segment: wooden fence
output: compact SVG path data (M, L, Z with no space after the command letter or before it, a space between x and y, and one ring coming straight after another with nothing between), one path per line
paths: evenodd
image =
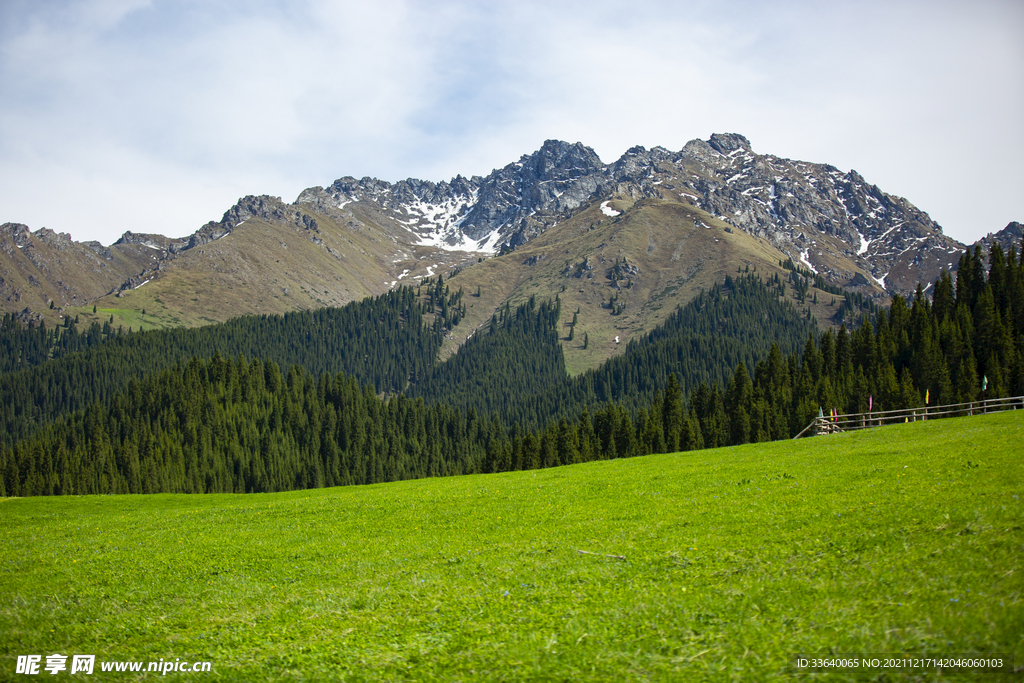
M811 423L794 438L821 435L868 428L889 424L913 422L922 420L1000 412L1011 410L1024 409L1024 396L989 399L965 403L863 413L816 417Z

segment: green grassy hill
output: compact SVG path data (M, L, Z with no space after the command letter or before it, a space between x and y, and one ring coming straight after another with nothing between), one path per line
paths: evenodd
M170 495L7 499L0 502L0 532L6 550L0 568L0 678L13 680L17 655L96 654L96 681L102 660L210 660L213 674L174 674L206 680L765 680L793 678L795 654L1013 655L1019 676L1024 663L1024 532L1024 467L1019 456L1024 420L1017 412L895 426L837 436L602 462L546 470L259 495ZM829 680L936 680L935 671L879 671L821 675ZM941 680L1013 679L1014 673L947 672ZM108 680L155 680L126 673L110 673Z

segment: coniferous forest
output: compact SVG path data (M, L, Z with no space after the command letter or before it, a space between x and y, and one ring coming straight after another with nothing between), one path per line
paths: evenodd
M995 245L986 260L978 248L962 255L955 278L946 274L908 300L899 297L851 330L844 326L821 333L778 293L779 282L748 275L732 278L678 310L665 324L598 369L567 379L557 336L560 302L533 301L500 310L448 363L435 361L443 336L464 314L461 291L451 292L440 278L338 309L244 318L200 329L129 333L94 327L79 333L72 322L60 330L25 328L7 318L0 327L0 391L4 397L0 437L0 496L135 492L251 492L391 481L408 478L547 467L576 462L789 438L804 428L821 408L863 413L871 395L876 410L920 406L927 391L932 405L1024 394L1024 255Z
M434 365L445 331L458 324L465 310L461 292L448 292L441 278L423 285L419 297L415 289L404 287L344 307L292 312L281 316L245 316L218 325L140 333L126 333L95 324L81 334L73 324L63 328L56 344L52 343L55 331L38 328L21 330L11 316L6 316L0 332L0 366L14 369L0 374L0 394L5 398L0 417L0 442L10 445L59 416L108 400L131 380L194 358L210 358L215 352L231 358L240 355L272 360L285 369L296 363L315 375L343 371L387 394L402 391L408 383L426 375ZM52 360L45 361L48 341L52 344Z

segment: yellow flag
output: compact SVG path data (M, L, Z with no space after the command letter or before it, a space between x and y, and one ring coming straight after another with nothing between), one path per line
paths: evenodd
M926 405L930 404L929 403L929 395L930 391L926 389L926 393L925 400Z

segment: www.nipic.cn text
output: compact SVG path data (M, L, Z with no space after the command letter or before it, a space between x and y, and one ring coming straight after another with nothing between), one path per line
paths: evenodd
M71 655L54 654L50 655L18 655L15 673L30 675L46 674L55 675L60 673L93 675L94 671L109 672L152 672L164 675L171 673L199 673L211 671L211 662L193 661L182 661L179 657L173 660L145 661L118 661L102 660L97 663L95 655Z

